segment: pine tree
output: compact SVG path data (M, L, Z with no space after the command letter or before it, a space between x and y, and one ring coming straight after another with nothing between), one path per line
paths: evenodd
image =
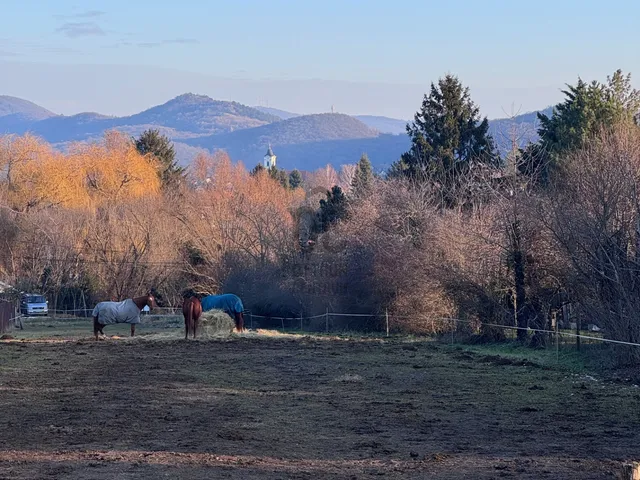
M161 134L157 129L148 129L142 133L138 139L134 139L136 148L140 154L153 156L159 164L158 174L160 178L163 188L170 186L174 186L184 178L184 168L179 166L176 160L176 154L174 146L168 137Z
M273 179L278 181L284 188L289 189L289 179L287 174L285 170L279 169L274 166L268 169L269 176Z
M283 188L288 189L290 188L289 180L289 176L288 175L284 169L277 169L273 168L274 174L274 178L280 183Z
M520 167L521 172L530 175L536 175L543 184L547 181L551 172L558 166L566 154L580 148L588 138L597 133L599 129L622 123L637 123L640 106L640 91L632 88L630 75L623 75L622 70L617 70L612 76L607 78L607 84L601 84L595 81L589 84L579 78L576 85L567 85L567 90L563 91L566 98L563 102L555 106L551 117L539 113L540 127L538 131L540 139L538 143L530 145L522 151L523 157Z
M430 94L424 96L420 111L415 114L414 121L407 125L407 131L412 143L411 147L392 168L390 174L399 174L420 180L430 179L444 185L450 184L474 162L493 164L497 163L498 159L493 140L488 133L488 120L480 118L479 109L471 100L468 88L464 88L456 76L448 75L438 81L438 85L431 84Z
M373 187L374 176L371 164L366 153L363 153L356 167L355 174L352 183L352 195L357 198L363 198L370 194Z
M302 176L299 170L295 169L290 172L289 177L289 187L293 190L297 188L302 187L303 181Z
M327 191L327 198L320 201L320 209L318 213L318 230L321 232L328 231L329 226L342 219L346 218L347 214L347 199L341 188L338 186L333 186L331 191Z
M266 171L266 169L262 164L258 164L251 170L250 175L255 176L262 172Z
M289 181L289 177L284 169L277 169L276 167L272 167L268 169L261 164L257 164L250 172L250 175L255 176L262 172L266 172L272 179L276 180L286 189L290 188Z

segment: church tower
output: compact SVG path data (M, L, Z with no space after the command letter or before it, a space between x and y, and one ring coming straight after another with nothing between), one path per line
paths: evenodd
M276 167L276 155L274 154L270 144L267 152L265 156L264 157L264 167L268 170Z

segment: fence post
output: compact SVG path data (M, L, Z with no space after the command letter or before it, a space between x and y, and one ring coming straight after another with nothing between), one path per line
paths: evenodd
M329 331L329 310L327 306L326 310L325 319L326 329L326 333L330 332Z
M253 319L252 312L249 312L250 322L250 329L253 330Z
M389 322L388 309L385 310L386 324L386 336L389 337Z
M303 329L303 319L302 310L300 313L300 330L302 333Z
M454 335L455 321L452 317L451 322L451 345L455 344L454 343Z
M576 339L576 343L577 351L580 351L581 347L580 330L581 332L581 322L580 315L577 315L576 320L576 335L577 333Z
M559 362L559 335L558 322L557 321L555 325L555 329L556 353L556 360L558 364Z

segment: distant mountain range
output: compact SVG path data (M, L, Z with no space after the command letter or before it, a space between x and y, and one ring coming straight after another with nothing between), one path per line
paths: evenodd
M160 105L130 116L114 117L91 112L68 116L58 115L29 101L13 97L0 96L0 134L22 134L28 132L41 137L58 148L65 149L70 142L97 140L106 130L117 129L134 136L149 128L156 128L173 140L181 163L187 166L199 152L225 149L234 160L241 160L250 168L261 161L270 143L278 157L278 165L287 169L313 170L329 163L338 168L341 164L357 162L362 153L367 153L377 171L385 169L409 148L405 120L370 115L352 116L336 113L302 115L267 107L250 107L236 102L218 101L202 95L184 94ZM537 118L534 111L511 119L490 120L491 132L501 149L509 149L514 134L522 145L536 139Z

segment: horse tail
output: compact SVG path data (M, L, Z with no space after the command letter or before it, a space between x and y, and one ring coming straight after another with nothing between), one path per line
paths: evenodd
M193 303L191 298L185 298L183 306L183 313L185 320L185 338L187 338L191 328L192 318L192 305Z
M191 306L192 324L194 339L197 332L198 320L202 313L202 307L200 302L198 298L194 297L192 299Z

